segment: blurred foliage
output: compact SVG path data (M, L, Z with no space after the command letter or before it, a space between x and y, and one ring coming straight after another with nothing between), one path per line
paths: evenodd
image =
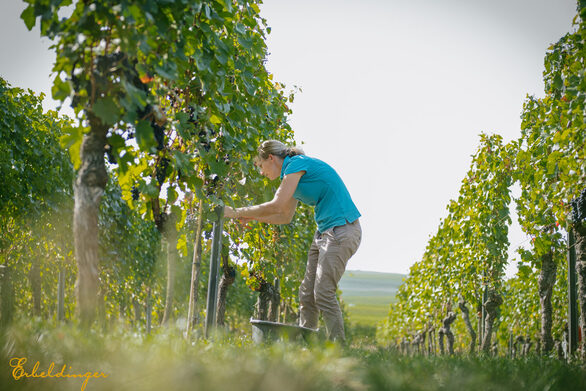
M9 216L15 219L30 217L34 221L44 212L48 210L55 212L61 207L63 202L71 196L71 185L73 177L73 171L67 155L61 148L58 141L64 127L69 124L69 119L59 117L53 110L43 114L42 103L43 95L36 96L33 92L11 87L4 79L0 78L0 147L3 152L0 156L0 173L2 177L0 184L0 216L5 217ZM4 248L6 243L1 243Z
M37 320L24 319L0 337L0 359L7 366L0 374L0 388L14 390L80 390L83 378L65 379L33 378L14 380L9 362L11 358L20 357L28 358L23 368L30 373L37 360L39 364L37 373L47 369L52 362L59 370L66 364L68 374L103 372L107 378L89 378L87 390L165 389L180 390L224 390L236 387L240 390L290 390L294 391L387 389L414 390L475 389L490 390L545 389L552 390L584 389L586 385L586 373L578 364L569 364L556 360L531 357L518 360L492 358L403 356L392 350L363 345L347 348L328 343L305 344L277 343L266 345L253 345L249 339L238 337L217 337L214 342L199 341L189 345L175 328L163 329L147 338L142 334L131 335L124 330L112 330L106 335L94 329L89 332L82 332L76 326L61 326L48 331L47 325Z
M0 78L0 148L3 152L0 156L0 249L0 263L10 269L16 306L27 313L33 313L32 285L39 287L44 294L37 297L45 314L56 309L57 282L60 269L65 271L69 280L72 270L72 245L70 239L72 208L72 192L73 170L67 154L59 145L59 138L63 128L71 124L67 118L59 118L55 111L43 112L42 105L43 95L36 96L33 92L11 87L6 81ZM70 310L72 302L68 302L65 308ZM72 291L70 283L68 293Z

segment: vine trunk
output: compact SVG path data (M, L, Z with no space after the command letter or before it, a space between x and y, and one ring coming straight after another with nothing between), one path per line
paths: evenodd
M76 283L77 309L81 323L85 326L91 325L95 319L99 284L98 267L99 263L98 230L98 218L99 208L108 178L104 160L104 153L108 128L95 117L89 114L90 132L84 136L80 152L81 164L74 186L74 209L73 224L75 253L78 271Z
M484 337L482 341L482 350L486 353L490 353L491 343L492 331L494 323L498 316L498 309L503 302L502 296L495 290L491 289L488 293L488 298L484 305L487 313L485 321L485 326Z
M216 322L218 326L224 326L225 320L225 314L227 294L229 287L234 283L236 275L236 271L234 267L230 266L228 263L228 255L222 256L223 262L223 271L219 285L219 291L217 301L217 317Z
M459 307L462 313L462 316L466 326L467 330L470 335L471 339L469 351L471 355L475 352L476 338L477 336L475 331L471 323L469 315L469 310L466 304L466 302L462 301L460 302L459 303Z
M552 319L553 309L551 300L557 273L557 265L553 257L553 253L549 252L541 256L542 265L539 277L538 283L541 311L541 344L542 352L545 354L549 353L554 347L554 341L552 335Z

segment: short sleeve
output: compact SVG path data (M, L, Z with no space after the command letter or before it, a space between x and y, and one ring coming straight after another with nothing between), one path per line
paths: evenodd
M300 157L299 158L293 157L288 163L284 171L283 176L294 173L302 171L307 171L308 166L308 162L304 159Z

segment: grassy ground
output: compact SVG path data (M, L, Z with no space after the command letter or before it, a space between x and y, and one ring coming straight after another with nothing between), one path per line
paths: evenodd
M456 356L452 357L405 357L391 350L369 346L356 346L345 348L334 344L318 343L314 345L277 343L263 346L253 345L247 336L217 337L213 342L197 339L187 342L176 329L158 330L148 337L120 329L105 334L97 330L83 331L74 326L52 327L42 322L28 320L18 324L0 336L1 355L0 390L84 390L84 381L86 391L127 390L203 390L207 391L226 390L252 391L409 390L586 390L586 370L578 364L568 364L557 360L534 357L516 360L497 358ZM52 362L56 367L52 374L59 373L66 366L65 375L87 374L80 378L28 377L22 375L47 371ZM15 368L19 358L27 358L20 371Z
M373 326L387 316L389 304L393 301L397 290L405 276L400 274L354 271L348 270L343 276L340 282L339 286L342 293L342 298L349 312L351 322L356 324Z

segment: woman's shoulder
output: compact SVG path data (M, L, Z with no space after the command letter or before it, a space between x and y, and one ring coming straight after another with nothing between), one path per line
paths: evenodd
M298 155L290 156L291 160L297 161L312 162L320 162L322 161L316 158L304 154L300 154Z
M328 173L334 169L329 165L323 161L317 158L304 155L296 155L289 158L287 163L288 171L297 170L303 170L309 173L321 174Z
M295 155L291 157L290 158L289 163L296 167L315 167L323 164L325 163L316 158L305 155Z
M285 158L287 159L289 163L301 164L309 162L314 160L306 155L303 155L299 154L301 155L296 155Z
M297 164L304 164L317 167L325 166L329 167L329 165L325 162L317 158L305 155L296 155L291 158L291 159L295 159L293 160L299 163Z

